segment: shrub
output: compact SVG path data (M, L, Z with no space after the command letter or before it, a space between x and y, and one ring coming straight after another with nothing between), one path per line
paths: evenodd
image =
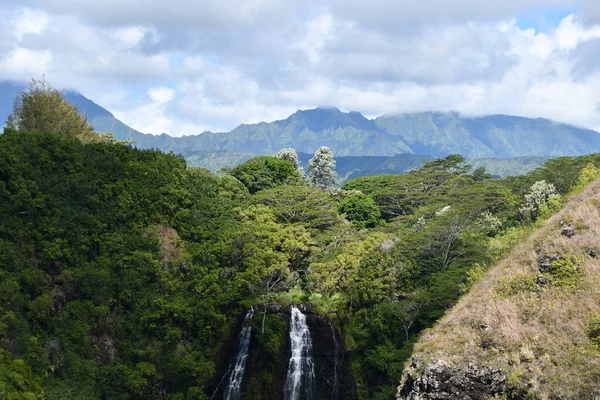
M477 223L480 230L483 234L490 236L494 236L499 232L502 227L502 223L499 218L494 215L488 211L484 213L478 218Z
M465 293L469 291L472 286L480 280L483 275L485 271L484 267L477 263L476 263L466 272L467 276L464 283L459 284L459 289L461 293Z
M538 287L536 281L536 275L530 274L518 274L512 278L504 280L496 287L496 291L501 298L504 298L516 295L522 293L531 293L536 292Z
M587 334L590 339L595 345L600 346L600 311L595 311L597 312L593 313L588 323Z
M579 258L572 255L566 255L553 262L548 274L550 283L556 286L574 288L581 282L581 270L579 266L580 262Z

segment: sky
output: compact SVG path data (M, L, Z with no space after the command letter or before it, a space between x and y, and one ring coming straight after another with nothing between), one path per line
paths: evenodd
M596 0L409 0L295 0L0 0L0 80L26 81L43 76L56 88L77 90L108 110L125 123L142 132L179 136L211 131L228 131L240 124L283 119L298 110L330 105L345 111L358 111L371 118L379 115L423 111L457 111L468 116L497 113L546 118L600 130L600 1Z

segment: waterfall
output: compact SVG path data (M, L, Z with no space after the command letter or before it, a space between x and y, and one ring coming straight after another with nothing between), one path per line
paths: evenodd
M291 309L290 335L291 347L291 356L289 363L284 392L284 396L285 400L312 400L315 390L315 382L314 365L312 359L312 342L306 320L306 316L294 305Z
M338 346L338 342L336 336L335 330L330 320L329 322L330 328L331 328L332 336L334 344L334 379L332 392L331 399L338 399L339 396L338 391L338 351L339 353Z
M232 372L230 376L229 383L225 392L224 400L239 400L241 395L241 385L249 349L251 334L251 327L248 321L253 317L254 310L252 307L246 315L244 326L239 336L238 350Z

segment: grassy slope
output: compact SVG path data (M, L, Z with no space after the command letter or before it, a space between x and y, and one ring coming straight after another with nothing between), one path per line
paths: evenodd
M519 246L487 273L434 328L424 333L413 353L424 358L424 364L441 360L461 369L470 363L504 369L509 375L509 386L521 386L538 398L588 399L596 395L600 380L600 349L593 346L586 333L591 316L600 309L600 260L589 255L590 249L598 249L600 245L600 179L588 186L584 192L573 196L559 213L552 217L526 241ZM548 254L559 255L571 254L578 257L581 276L579 283L573 287L549 284L540 289L530 289L508 296L501 289L525 274L533 279L540 274L538 267L539 258ZM573 222L578 234L570 239L560 234L559 222L563 220ZM481 345L484 340L493 344L485 350Z

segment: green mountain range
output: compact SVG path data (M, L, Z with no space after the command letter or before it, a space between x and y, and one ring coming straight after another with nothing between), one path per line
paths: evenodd
M404 154L437 157L458 153L469 159L507 158L536 156L541 157L587 154L600 151L600 132L539 118L535 119L504 115L469 117L456 113L427 112L393 115L384 115L371 120L356 112L343 112L336 108L318 108L310 110L299 110L285 119L268 123L243 124L229 132L218 133L208 132L197 135L174 137L166 134L154 135L141 133L121 122L111 113L78 92L66 91L66 99L86 115L97 131L110 133L120 140L132 140L138 148L152 148L184 155L191 164L208 168L215 171L224 166L231 166L257 155L270 154L288 146L301 153L312 154L320 146L329 146L337 157L350 157L348 164L362 171L360 175L371 174L375 171L404 172L403 166L414 164L415 156L404 159ZM14 99L26 86L20 83L0 82L0 120L5 120L11 111ZM520 158L499 169L512 171L524 162ZM340 175L347 175L348 171L341 171Z

